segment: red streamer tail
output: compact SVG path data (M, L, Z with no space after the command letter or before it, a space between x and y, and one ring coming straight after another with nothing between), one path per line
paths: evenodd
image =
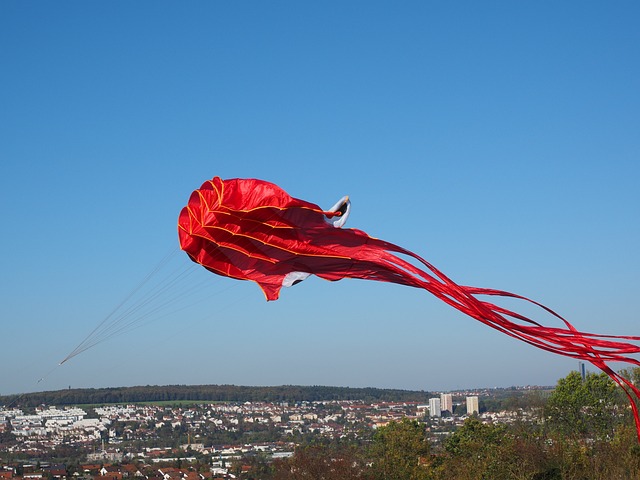
M425 289L440 299L469 316L505 334L539 348L554 353L590 363L605 373L623 390L629 401L633 414L638 438L640 442L640 416L636 402L640 399L640 390L628 379L613 370L609 364L613 362L620 362L640 367L640 361L630 355L640 353L640 346L630 342L640 342L640 336L606 335L581 332L559 314L544 305L523 296L499 290L458 285L421 257L400 247L386 243L385 248L387 252L383 261L388 269L403 277L402 283ZM516 299L525 301L542 309L562 323L562 327L547 327L526 316L476 297L480 295ZM411 256L427 267L430 273L422 270L388 252L393 251Z

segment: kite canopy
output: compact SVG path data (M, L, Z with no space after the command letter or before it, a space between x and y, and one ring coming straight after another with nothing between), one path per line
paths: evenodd
M344 224L350 211L350 203L347 197L342 197L330 210L324 211L314 204L293 198L274 184L257 180L222 180L216 177L194 192L179 218L179 234L181 247L195 261L214 273L242 280L251 280L259 284L268 300L277 300L281 286L290 286L312 274L331 280L337 280L347 275L337 265L344 262L344 256L336 254L342 239L339 228ZM301 252L306 252L306 256L301 258ZM330 236L335 232L337 237Z
M629 381L614 371L609 364L617 361L640 366L640 361L628 355L640 353L640 346L630 342L640 342L640 337L604 335L581 332L561 316L539 303L519 295L499 290L458 285L417 254L391 243L374 238L359 230L342 228L350 211L350 202L346 196L326 212L313 203L294 198L274 184L256 179L237 179L225 180L215 177L193 192L186 207L180 213L178 227L180 245L193 261L217 274L237 279L254 281L260 286L268 300L277 300L282 286L292 286L312 274L330 281L351 278L384 281L424 289L469 316L501 332L547 351L589 362L608 374L625 392L629 399L640 441L640 419L636 403L640 391ZM523 315L478 298L479 296L508 297L531 303L546 311L560 322L560 327L547 327ZM420 267L396 254L412 258Z

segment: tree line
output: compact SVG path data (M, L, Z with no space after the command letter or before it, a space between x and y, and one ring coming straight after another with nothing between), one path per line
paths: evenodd
M9 405L27 407L34 407L40 405L84 405L159 402L273 402L329 401L334 400L359 400L371 402L380 401L411 402L427 402L432 395L430 392L393 389L363 388L321 386L279 386L261 387L226 385L173 385L169 386L144 386L105 388L73 389L30 393L21 395L0 396L0 405Z

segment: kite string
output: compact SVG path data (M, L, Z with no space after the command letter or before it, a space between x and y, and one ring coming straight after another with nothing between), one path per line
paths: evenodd
M165 296L162 303L151 302L164 293L164 291L158 292L151 298L145 302L149 304L151 308L141 313L136 317L132 317L125 323L114 329L104 336L96 340L92 346L96 345L123 333L146 325L153 321L163 318L176 313L197 303L203 302L207 299L220 293L221 292L212 292L208 296L194 302L187 303L186 300L194 296L211 283L207 280L202 280L197 287L190 287L188 292L185 287L181 290L177 290L170 295ZM183 301L182 305L171 310L167 310L161 315L153 315L171 305L176 304L178 300ZM194 266L188 275L196 271ZM123 317L127 319L130 317Z
M153 279L157 276L160 271L175 257L178 250L172 247L169 252L163 256L156 266L107 314L85 338L58 364L61 365L77 355L90 348L101 341L94 343L96 339L100 337L101 334L110 329L120 320L123 314L117 315L120 310L139 292Z
M142 325L141 320L147 319L152 315L167 306L175 303L179 300L186 302L187 298L198 292L190 287L167 294L182 278L190 275L197 270L196 263L189 263L177 274L178 269L154 286L151 291L142 298L127 306L130 301L157 276L160 271L167 266L180 250L176 248L172 248L146 276L98 324L59 364L60 366L72 358L101 343L132 328ZM164 313L163 318L189 306L185 303L182 307L169 313ZM203 289L212 282L204 280L199 285ZM276 217L277 211L271 211L266 220ZM147 306L151 307L137 317L133 316ZM322 212L335 217L337 212ZM159 297L163 297L162 303L156 302ZM342 216L342 211L337 213Z

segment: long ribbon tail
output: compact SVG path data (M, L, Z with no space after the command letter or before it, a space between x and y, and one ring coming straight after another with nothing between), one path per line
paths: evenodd
M523 296L500 290L458 285L427 261L412 252L385 242L385 253L383 261L388 269L392 271L396 277L401 277L401 283L425 289L440 299L469 316L505 334L546 351L588 362L607 374L624 392L628 399L632 410L639 443L640 441L640 416L636 402L640 399L640 390L632 382L613 370L609 365L610 362L621 362L640 367L640 361L629 355L640 354L640 346L631 342L640 342L640 336L594 334L579 331L568 321L556 312L542 304ZM532 304L542 309L562 323L562 327L548 327L526 316L478 298L479 295L518 299ZM429 272L422 270L390 253L390 251L406 254L414 258L427 267Z

